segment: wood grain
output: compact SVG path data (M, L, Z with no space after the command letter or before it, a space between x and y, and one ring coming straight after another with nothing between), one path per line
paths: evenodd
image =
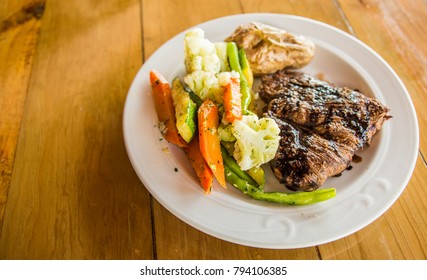
M423 19L427 19L427 2L422 0L412 0L408 1L400 0L383 1L373 0L369 0L359 1L353 0L351 1L339 1L341 7L358 38L360 39L381 55L391 66L402 80L407 88L415 106L418 118L420 130L420 151L425 157L427 154L427 138L423 137L427 130L427 115L423 112L426 110L427 100L427 51L426 37L427 31L427 27Z
M336 27L346 32L351 33L351 26L348 25L339 8L335 0L326 0L320 1L316 0L298 1L288 0L284 1L280 0L264 0L260 1L256 0L249 0L245 1L242 1L242 13L274 13L294 15L309 18L323 22Z
M0 239L0 258L19 259L148 259L153 257L153 245L151 233L151 219L149 195L133 171L125 150L122 133L122 112L127 91L134 76L142 63L141 50L140 10L139 1L51 1L46 6L40 37L28 90L28 95L5 213L3 232Z
M44 2L40 1L36 2L26 0L22 1L2 1L0 12L0 62L0 104L0 235L1 235L3 220L12 173L15 155L27 92L28 83L30 75L35 49L40 28L40 24L44 9Z
M144 50L145 50L144 57L146 59L159 47L174 36L186 29L197 24L220 17L241 12L240 1L235 0L229 1L222 0L218 1L213 0L203 1L194 0L184 1L174 1L162 0L158 1L142 0L142 10ZM152 24L154 22L157 24Z
M334 242L320 246L319 249L322 259L378 259L382 260L395 259L402 260L406 259L413 260L421 260L427 258L427 214L427 204L423 202L421 198L427 195L425 188L417 188L425 183L423 177L426 173L426 166L419 158L412 179L397 202L382 216L376 221L365 228L352 235Z
M426 126L427 56L426 34L427 2L422 0L321 0L205 0L155 0L56 1L50 0L1 0L0 5L0 259L288 259L427 259L427 205L425 185L427 181ZM291 250L270 250L241 246L212 237L182 222L151 197L134 172L127 156L122 135L122 115L125 98L131 82L142 63L160 46L179 32L202 22L227 15L256 12L298 15L325 22L357 37L379 53L394 69L407 87L418 113L421 141L415 170L408 185L396 203L378 219L360 231L334 242L314 247Z
M155 201L154 210L155 215L154 217L155 225L157 256L158 259L186 259L217 260L240 259L254 260L271 259L318 259L318 252L316 247L304 249L284 250L262 249L243 246L224 241L201 232L178 219Z

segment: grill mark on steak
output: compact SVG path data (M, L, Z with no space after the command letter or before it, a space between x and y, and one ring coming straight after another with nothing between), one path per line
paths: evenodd
M281 138L279 148L274 159L270 164L274 173L281 183L293 190L311 191L321 186L328 177L342 173L350 164L355 151L370 143L373 136L382 126L385 120L389 119L389 108L373 98L369 98L357 91L346 88L338 87L304 73L283 70L262 78L259 93L260 97L267 103L266 114L275 119L281 130Z
M324 138L319 135L307 130L302 129L297 126L283 120L273 117L279 126L281 138L279 148L274 159L270 163L275 176L279 179L280 183L285 184L288 189L310 191L317 189L327 178L333 174L339 174L347 168L355 152L349 147Z

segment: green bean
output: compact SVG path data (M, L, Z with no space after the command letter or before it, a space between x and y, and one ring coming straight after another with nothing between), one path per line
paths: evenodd
M242 69L239 59L239 53L237 45L235 42L230 42L228 43L227 44L227 53L230 66L231 69L239 73L240 79L240 90L242 94L242 108L243 114L248 114L249 111L248 108L251 101L251 91Z
M246 172L242 170L236 161L232 156L230 156L228 152L222 144L221 145L221 150L224 163L224 165L228 166L237 176L246 181L250 184L256 186L257 186L257 182Z
M256 200L259 200L273 202L281 204L298 205L305 205L320 202L327 200L336 196L336 192L335 188L321 189L310 192L285 193L279 192L264 192L260 190L255 186L248 183L246 180L242 179L237 175L225 164L225 174L226 180L230 183L236 188L243 192L243 193Z
M245 77L246 81L247 79L248 87L251 88L252 88L253 82L253 74L251 69L250 64L248 60L244 49L242 48L241 50L240 48L238 52L239 56L239 61L241 66L242 72Z
M200 107L203 102L203 100L191 90L188 86L184 86L184 90L189 93L190 97L192 100L192 101L196 103L197 109Z
M240 77L241 77L240 80L242 80L242 76L244 79L244 77L240 63L239 59L238 48L236 43L234 42L230 42L228 43L227 44L227 51L228 59L230 66L231 69L239 73Z

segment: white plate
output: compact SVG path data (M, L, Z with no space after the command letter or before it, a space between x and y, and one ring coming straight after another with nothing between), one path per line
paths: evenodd
M225 190L215 183L211 195L204 195L188 161L181 150L160 140L161 136L156 126L157 122L149 82L149 70L156 69L170 81L176 76L184 76L183 31L160 47L144 64L138 73L129 91L124 110L124 135L127 151L134 169L150 193L169 211L188 224L206 233L221 239L244 245L263 248L298 248L318 245L344 237L366 226L385 212L397 199L410 179L416 160L419 141L417 120L413 105L403 84L391 68L383 59L367 46L348 34L326 24L300 17L275 14L244 14L216 19L199 25L211 41L221 41L231 34L238 25L254 21L258 21L306 36L314 41L317 47L314 59L303 71L314 74L322 73L326 79L337 84L359 89L367 95L375 97L390 107L393 118L386 122L382 130L374 138L371 146L357 154L362 157L362 162L353 165L353 170L343 172L342 176L328 179L323 187L336 187L338 196L325 202L307 206L285 206L252 200L230 186ZM266 187L277 187L276 179L269 174Z

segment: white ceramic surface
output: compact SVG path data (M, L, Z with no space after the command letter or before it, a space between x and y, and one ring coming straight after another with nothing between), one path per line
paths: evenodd
M370 48L350 35L326 24L300 17L275 14L243 14L216 19L199 25L205 32L207 38L212 41L221 41L233 32L238 25L254 21L258 21L306 36L316 43L315 57L309 65L301 70L313 74L322 74L328 80L338 85L356 88L369 96L373 96L390 107L393 118L386 122L382 131L374 137L371 146L357 153L362 159L361 163L353 164L353 170L343 172L342 176L328 179L322 188L333 187L337 188L337 196L329 201L307 206L286 206L252 200L230 186L225 190L215 183L211 195L204 195L188 161L182 151L161 140L149 84L149 70L156 69L170 81L176 76L184 76L183 40L185 31L172 38L157 50L144 64L136 76L128 94L125 106L123 123L126 148L133 167L146 188L169 211L188 224L206 233L221 239L244 245L263 248L298 248L319 245L347 236L366 226L383 214L398 198L408 182L416 162L419 140L417 120L413 105L403 84L388 64ZM267 188L276 189L280 187L267 165Z

